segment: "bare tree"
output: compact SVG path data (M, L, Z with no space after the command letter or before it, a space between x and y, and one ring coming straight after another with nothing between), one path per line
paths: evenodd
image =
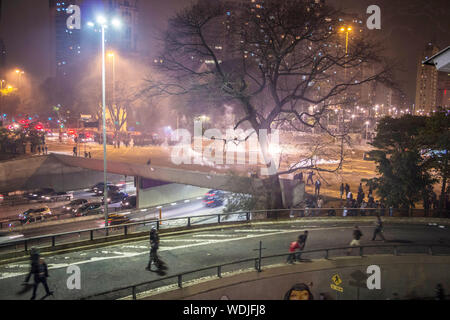
M351 90L370 82L380 82L389 83L391 69L381 57L380 45L368 41L367 37L359 37L351 42L348 53L345 52L345 44L339 31L340 26L339 19L340 13L331 7L306 0L265 1L263 5L248 1L207 1L201 0L171 18L168 29L164 36L164 47L156 67L165 79L149 80L148 90L154 94L185 95L234 104L236 115L241 115L234 125L237 129L248 124L258 134L260 147L266 164L273 160L269 148L269 142L259 134L262 128L269 132L280 123L287 124L293 129L299 131L308 131L315 128L340 140L340 162L335 169L321 169L312 161L298 160L298 165L263 180L265 189L268 209L283 207L279 175L306 168L332 172L341 168L346 129L336 133L329 130L325 124L326 116L338 109L345 109L352 101ZM364 66L377 64L378 68L371 68L372 73L361 72Z

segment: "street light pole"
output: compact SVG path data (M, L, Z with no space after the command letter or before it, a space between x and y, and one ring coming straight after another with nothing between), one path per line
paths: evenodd
M106 130L106 79L105 56L105 26L103 23L101 27L102 29L102 109L103 125L102 123L103 131L103 147L104 169L104 203L105 225L106 229L108 225L108 197L107 174L107 150L106 137L107 139Z

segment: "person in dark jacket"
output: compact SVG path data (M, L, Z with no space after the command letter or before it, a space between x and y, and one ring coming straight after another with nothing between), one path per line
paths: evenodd
M360 240L363 235L361 231L357 225L355 225L353 232L353 238L350 244L351 247L355 246L359 247L360 245ZM347 255L350 255L352 248L349 248L347 252Z
M340 197L341 201L344 194L345 188L343 182L340 187Z
M157 250L159 249L159 236L157 231L154 227L150 232L150 257L148 265L145 270L151 271L151 264L154 262L158 269L159 270L161 266L159 258L157 254Z
M39 251L35 248L32 248L31 251L30 255L31 265L30 271L27 276L24 282L24 284L28 283L30 279L34 269L39 263L40 255Z
M377 218L376 227L374 231L373 238L372 236L372 241L375 241L376 238L378 234L379 234L382 239L383 242L385 242L385 239L383 233L383 224L381 219L379 215L377 215Z
M35 264L32 270L32 272L34 275L34 281L33 294L30 300L34 300L36 297L36 293L39 283L42 283L46 291L46 295L45 297L52 295L53 295L53 292L49 290L49 288L47 283L48 273L48 269L47 265L44 260L40 257L38 264Z

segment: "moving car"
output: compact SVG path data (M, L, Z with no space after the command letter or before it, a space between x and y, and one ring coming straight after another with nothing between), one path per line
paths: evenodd
M109 194L118 193L120 190L120 188L114 185L108 185L107 189L108 191L108 196ZM95 191L96 196L99 196L103 195L104 191L104 189L102 188L100 188Z
M120 214L110 214L108 218L108 226L111 226L125 224L130 222L131 220L126 215Z
M98 183L91 188L91 192L96 193L99 191L97 190L104 190L104 182L100 182ZM113 186L115 185L111 183L107 183L108 186Z
M136 207L137 201L136 196L130 196L122 200L121 208L124 209L135 209Z
M224 204L225 193L223 191L219 190L211 190L203 197L203 202L206 207L211 207L213 208L221 206Z
M63 212L72 212L88 202L86 199L77 199L72 201L68 204L63 206Z
M24 196L29 200L37 200L41 201L43 197L47 196L55 192L53 189L49 188L44 188L33 192L31 192Z
M74 195L66 192L53 192L50 194L41 196L42 201L56 201L54 202L61 201L71 201Z
M19 214L19 219L22 224L26 224L34 222L43 220L46 216L52 215L52 214L51 210L47 207L43 207L43 208L34 209L30 209L21 214Z
M0 243L4 243L16 240L23 237L25 236L22 234L11 232L1 232L0 230Z
M102 203L87 203L72 211L74 217L79 217L91 215L95 215L100 214L104 212L103 205Z
M114 192L112 193L108 193L108 203L117 203L122 201L127 198L128 198L128 194L123 192ZM104 203L104 196L102 199L102 203Z

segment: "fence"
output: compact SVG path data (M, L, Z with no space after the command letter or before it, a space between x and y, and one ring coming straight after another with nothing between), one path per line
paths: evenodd
M224 273L224 267L236 265L238 269L244 264L250 262L254 262L253 268L258 272L262 272L263 260L272 260L276 258L282 258L285 263L285 258L291 254L287 253L262 257L260 252L258 257L229 262L198 269L188 271L150 281L140 283L123 287L84 297L83 300L94 299L116 299L126 297L130 297L136 301L138 293L138 288L145 288L139 291L144 292L155 289L160 287L152 285L161 282L166 282L164 286L168 285L169 280L175 280L172 284L179 288L183 288L183 279L186 279L186 276L201 272L213 270L214 276L209 277L221 278ZM398 256L403 252L399 252L401 248L424 248L426 252L418 252L430 255L441 254L450 255L450 245L412 244L400 244L398 245L369 245L357 247L343 247L308 250L302 251L302 256L315 253L319 254L317 258L330 259L331 255L330 253L334 251L345 251L349 249L357 249L358 255L362 257L370 249L389 249L393 256ZM447 252L437 252L436 248L446 248ZM333 257L339 257L337 255Z
M189 228L195 226L204 225L219 224L229 222L245 222L272 219L287 219L300 217L319 217L330 216L330 211L333 211L336 216L342 216L345 209L296 209L244 211L237 212L173 218L167 219L153 219L136 222L119 224L105 227L103 222L102 226L95 228L40 236L28 238L24 238L0 244L0 253L3 254L14 252L22 252L26 253L31 247L50 248L60 245L85 241L92 242L95 240L102 239L106 241L117 239L112 236L122 236L130 237L134 235L139 235L149 231L153 225L158 229L167 229L185 227ZM347 214L348 217L353 216L373 216L380 214L379 209L351 209L355 211L351 214ZM146 211L149 209L143 209L140 211Z

